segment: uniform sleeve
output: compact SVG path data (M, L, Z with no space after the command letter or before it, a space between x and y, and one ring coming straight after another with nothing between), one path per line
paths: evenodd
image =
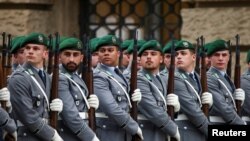
M12 132L16 131L16 126L14 120L10 118L8 114L4 109L0 108L0 127L4 130L5 130L9 133L14 133Z
M108 117L113 119L117 124L119 126L124 129L129 133L133 135L136 134L138 128L138 124L130 117L129 113L122 109L118 104L114 98L111 92L110 87L114 87L109 84L108 80L102 76L98 74L95 74L94 77L94 91L95 93L98 97L100 106L99 106Z
M11 101L13 109L13 111L17 116L18 120L23 123L23 125L27 127L30 131L32 133L44 140L51 140L51 139L54 134L54 129L47 124L45 122L39 115L39 113L35 110L33 106L31 93L32 93L30 88L32 80L22 75L14 75L9 79L8 88L10 92L11 96Z
M232 124L237 124L244 125L244 121L238 116L233 106L230 106L226 100L226 99L223 93L222 87L220 87L221 85L218 80L218 79L208 74L207 80L208 90L213 96L213 107L210 112L213 113L215 109L216 110L216 114L220 114L215 116L221 116L227 123Z
M175 135L177 130L177 126L171 119L168 115L166 111L163 107L159 107L157 104L158 102L154 96L152 89L151 91L152 87L149 83L139 76L138 75L137 84L138 88L140 89L142 94L142 98L138 106L138 108L143 115L150 121L162 130L162 131L171 136L173 136Z
M250 80L249 82L250 78L250 75L242 77L241 78L241 87L245 92L245 100L243 105L242 110L244 110L244 113L245 111L247 115L250 116L250 107L249 109L250 105Z
M191 94L187 87L188 86L184 83L186 82L180 78L176 77L175 78L175 86L174 93L178 95L181 109L179 110L182 112L186 115L191 123L196 127L204 134L207 136L208 134L208 120L206 116L203 113L198 102L197 96L193 96L195 95L194 92L192 93Z
M59 81L59 89L58 94L59 92L59 97L63 102L63 110L60 114L62 117L62 119L65 124L71 131L77 135L80 140L92 140L95 134L94 133L89 127L83 119L79 116L79 112L75 104L75 102L70 91L69 82L69 80L65 77L61 75L60 74Z

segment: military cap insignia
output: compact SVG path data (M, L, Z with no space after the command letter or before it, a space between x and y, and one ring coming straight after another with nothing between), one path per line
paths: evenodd
M112 42L115 44L117 42L115 37L112 37Z
M39 35L38 37L38 41L41 43L42 43L44 39L43 40L43 36Z
M80 49L81 49L82 45L81 46L81 42L77 42L77 48Z
M224 44L225 48L229 48L228 44L225 42Z
M188 42L183 42L183 46L187 48L189 47L189 46Z

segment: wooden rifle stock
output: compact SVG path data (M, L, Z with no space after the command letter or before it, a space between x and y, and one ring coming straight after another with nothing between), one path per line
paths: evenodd
M49 50L48 63L47 70L48 74L51 74L53 69L53 61L52 63L53 59L53 44L52 35L51 34L48 36L49 40Z
M54 55L54 60L53 71L52 80L51 95L50 100L52 100L58 98L58 87L59 71L59 37L60 39L58 32L55 33L56 39L56 43ZM58 113L54 111L50 111L50 124L55 130L57 127L57 125Z
M236 44L235 57L236 61L235 59L235 71L234 78L234 82L236 89L239 88L240 88L240 78L241 72L240 59L240 55L239 42L240 38L238 34L235 36L236 40ZM235 103L236 103L236 107L238 115L240 115L241 107L241 105L242 101L238 100L236 100Z
M89 97L92 94L94 94L93 82L93 78L92 61L92 57L90 47L90 42L89 37L86 42L87 56L87 74L85 75L89 76L84 79L86 79L86 83L89 93ZM89 120L89 124L90 128L94 131L96 130L96 126L95 109L91 107L90 108L88 111Z
M167 90L167 94L175 93L174 92L174 81L175 65L175 45L174 40L172 40L171 53L171 60L169 70L168 81ZM169 116L170 116L173 121L174 121L174 107L172 106L167 106L167 112ZM170 141L176 141L176 139L172 137L171 136Z
M137 87L137 47L138 49L137 42L137 30L135 30L134 39L133 56L131 69L130 86L130 96L131 98L134 91ZM137 121L137 117L138 111L137 106L137 102L135 102L131 101L132 106L130 114L132 118L136 121ZM132 136L132 141L141 141L140 137L137 134Z
M231 79L231 73L232 59L232 52L231 47L231 43L230 39L227 43L229 48L229 56L230 54L229 61L227 67L227 74Z
M199 75L200 73L201 70L200 69L200 51L199 53L200 49L200 41L198 37L196 40L197 41L196 48L196 61L195 70Z
M207 76L206 71L207 73L206 67L207 69L206 64L206 55L204 45L204 40L203 36L200 37L201 45L201 60L202 58L201 63L201 71L200 75L201 77L201 81L202 93L207 92L208 92L207 81ZM202 107L203 112L208 118L209 110L209 105L207 104L203 104Z
M84 47L82 51L82 54L83 52L85 59L80 63L82 63L81 68L82 66L81 71L81 76L83 80L87 85L88 81L87 83L88 79L87 81L88 75L87 76L88 65L88 61L87 63L88 59L86 56L88 56L88 50L87 41L87 37L85 33L82 38Z

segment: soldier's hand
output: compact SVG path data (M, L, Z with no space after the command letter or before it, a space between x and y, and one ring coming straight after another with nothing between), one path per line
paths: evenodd
M95 108L95 110L98 109L99 105L99 101L98 97L94 94L91 94L88 99L87 101L88 101L90 107Z
M235 100L239 100L242 101L242 105L245 99L245 91L243 89L239 88L235 90L234 94L234 98Z
M63 103L61 99L57 98L55 100L54 98L50 104L50 110L53 111L60 113L62 111L63 107Z
M208 92L203 92L205 93L202 93L201 99L201 103L204 104L208 104L210 109L213 104L213 99L212 94Z
M140 138L142 140L144 140L141 128L139 127L138 127L136 135L137 134Z
M97 138L96 134L92 140L93 141L101 141Z
M180 105L178 97L176 94L171 94L173 93L169 94L168 94L166 99L167 105L175 107L174 108L174 112L178 112L180 109Z
M142 97L140 90L141 89L135 89L133 94L132 95L131 99L132 99L133 102L140 102Z
M10 135L12 140L14 139L14 141L17 141L17 132L16 131L12 133L8 133L7 131L3 130L3 139L5 139L8 134Z
M54 141L63 141L63 140L60 136L56 130L53 131L55 131L54 135L51 140Z

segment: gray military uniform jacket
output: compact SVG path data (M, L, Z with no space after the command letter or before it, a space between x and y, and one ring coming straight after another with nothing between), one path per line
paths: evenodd
M124 141L128 133L129 136L136 134L138 128L138 124L132 119L129 113L130 109L129 99L127 98L126 94L129 90L128 83L122 78L117 75L108 67L103 65L104 64L99 64L94 71L94 92L98 97L100 103L99 108L96 112L97 116L96 117L96 121L97 129L96 131L97 135L101 141Z
M249 125L250 121L250 70L247 70L246 72L242 74L241 79L241 87L245 92L245 100L243 105L242 106L241 112L242 118L244 121L248 122Z
M8 132L8 133L12 133L16 131L17 128L15 123L13 119L10 118L8 113L3 109L0 107L0 128Z
M88 92L87 88L83 80L75 73L68 73L62 65L60 65L60 69L59 82L58 89L59 97L63 102L63 110L60 114L58 127L59 133L60 133L62 138L66 141L91 141L95 135L88 125L88 121L86 116L88 113L87 114L88 109L86 105L86 101L84 100L84 96L87 100ZM83 93L80 92L82 91Z
M13 110L13 116L17 123L18 129L18 141L39 141L41 140L46 141L50 141L55 132L53 128L48 125L48 120L49 116L48 107L50 95L51 83L51 79L47 73L45 73L46 79L46 87L39 76L37 72L31 65L27 63L20 67L13 73L9 79L8 86L9 91L11 96L10 99L12 104ZM32 78L33 77L38 82L44 92L44 94Z
M179 128L180 134L181 134L181 138L186 139L192 141L194 140L199 141L199 140L203 141L208 135L208 126L209 122L207 118L204 114L201 109L201 105L200 94L201 90L199 90L200 84L200 79L197 73L193 73L197 77L198 84L185 72L181 70L177 69L176 68L175 75L175 79L174 92L177 96L178 95L181 108L180 109L178 117L175 120Z
M139 119L139 124L142 129L143 134L144 138L144 141L165 141L166 139L166 135L174 136L175 135L177 130L177 126L171 119L168 115L166 111L167 111L166 107L167 107L165 98L166 98L167 91L166 86L167 78L166 74L162 79L160 75L159 77L160 81L154 76L146 71L146 70L143 69L138 72L137 82L137 86L141 91L142 95L142 99L138 105L139 114L138 121Z
M225 124L234 124L245 125L244 121L240 118L236 112L235 104L234 102L233 95L235 88L234 84L230 81L230 82L227 81L220 71L213 67L210 67L210 68L207 73L207 78L208 90L213 96L213 108L209 111L210 117L210 121L214 123Z

